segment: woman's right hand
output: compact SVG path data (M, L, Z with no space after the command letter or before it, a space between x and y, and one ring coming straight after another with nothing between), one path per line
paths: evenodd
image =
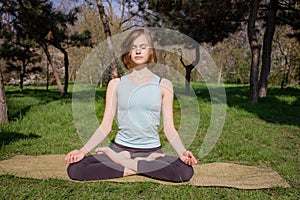
M64 160L65 164L69 164L73 163L78 162L84 158L85 157L85 153L81 152L83 151L78 150L74 150L70 152L69 152L65 158Z

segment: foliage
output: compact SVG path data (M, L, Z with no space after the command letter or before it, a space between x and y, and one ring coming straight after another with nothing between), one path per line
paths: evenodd
M191 37L200 43L210 43L214 45L228 37L237 31L243 21L248 22L251 9L249 11L250 2L241 0L239 1L222 1L216 0L210 1L204 0L182 1L163 1L157 0L141 1L137 0L128 2L135 3L132 7L132 14L143 17L149 25L160 26L175 29ZM283 1L272 0L270 1L257 1L259 11L256 17L256 24L262 25L262 30L253 30L257 35L258 45L263 47L262 57L262 66L260 72L260 79L258 84L258 78L249 79L256 85L260 85L260 96L266 95L268 79L271 66L271 48L273 39L273 35L276 25L290 25L295 31L287 35L297 37L299 28L299 14L300 16L299 3L296 1ZM235 78L238 82L247 83L249 78L244 77L248 74L253 77L253 73L245 73L241 68L245 68L248 62L242 60L238 60L238 65L233 64L231 67L238 73ZM257 68L255 77L259 75L259 61L255 67ZM177 38L170 38L171 42L180 40ZM260 36L264 35L264 40L263 44ZM252 57L260 57L260 53L259 55L252 55ZM224 65L221 65L222 70L224 70ZM226 76L223 76L228 78L227 74L222 74ZM244 43L239 45L246 45ZM243 74L244 78L240 75ZM237 48L241 50L242 48Z
M293 32L291 32L287 33L287 36L291 37L295 37L300 43L300 6L299 1L295 0L288 0L290 1L284 0L279 0L278 3L278 7L279 11L278 16L278 24L281 25L289 25L293 30Z
M269 80L271 84L280 85L282 88L287 86L300 85L300 64L299 66L300 60L300 44L296 38L290 38L289 35L295 33L291 27L283 26L278 26L274 38L272 57L272 69Z
M189 36L200 43L209 42L215 44L227 37L239 27L240 21L232 19L239 19L243 18L247 6L246 1L215 0L211 1L207 0L199 1L200 0L184 1L178 1L174 0L170 1L148 0L148 9L146 6L147 4L143 1L135 1L140 10L131 13L136 14L147 9L153 12L146 12L143 16L148 23L153 26L160 26L177 30ZM151 16L157 17L154 23L150 20Z
M65 92L67 92L68 80L68 64L69 66L68 56L66 49L72 46L84 46L91 45L90 40L89 40L91 36L89 31L84 31L81 33L76 32L71 35L68 31L68 25L74 25L77 19L76 15L80 11L76 7L67 13L62 13L64 12L54 10L52 2L48 0L44 1L36 0L22 1L24 0L5 0L1 5L0 14L6 18L1 21L1 26L9 28L10 32L15 35L17 39L31 39L40 45L47 55L49 60L48 46L51 45L60 50L64 54L65 70Z
M231 35L231 37L225 39L212 47L210 46L207 48L214 61L219 68L222 73L222 77L226 83L230 83L247 84L249 83L249 66L251 58L249 47L247 39L246 28L245 23L236 33Z
M38 48L37 44L34 40L27 38L14 38L13 34L8 34L9 38L8 37L0 47L0 57L6 60L8 65L7 70L8 72L13 71L17 71L19 75L20 81L20 91L24 90L23 89L23 83L25 76L29 70L26 68L30 65L34 65L36 63L41 61L41 57L39 53L38 52ZM30 73L31 72L41 71L41 69L36 67L31 67ZM3 30L2 33L4 32Z
M90 1L85 0L83 4L80 7L80 13L78 16L78 20L75 26L69 28L71 32L79 32L88 29L91 33L91 37L93 45L96 46L105 40L104 30L100 19L98 9L95 1L90 0ZM105 11L109 17L110 21L110 28L112 35L120 33L124 29L126 29L127 25L124 25L123 22L125 15L125 13L123 17L118 15L117 11L121 11L124 9L124 5L121 4L121 1L117 1L113 2L114 8L111 4L112 2L108 1L106 3L104 0L103 4L105 3ZM71 48L68 50L70 57L70 65L73 69L72 70L72 81L74 81L76 77L76 72L80 67L83 61L91 50L91 48L87 47L83 47L79 48ZM99 76L100 86L107 83L111 78L110 71L106 70L101 78ZM122 74L122 64L116 59L118 71L119 74ZM125 21L127 22L130 20L126 19ZM86 78L89 79L89 77Z

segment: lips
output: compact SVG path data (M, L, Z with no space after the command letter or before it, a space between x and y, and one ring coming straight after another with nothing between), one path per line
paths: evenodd
M140 56L136 56L135 59L137 60L142 59L144 58Z

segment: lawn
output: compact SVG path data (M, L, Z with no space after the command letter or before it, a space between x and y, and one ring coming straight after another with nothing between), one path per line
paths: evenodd
M288 188L277 188L254 190L243 190L221 187L169 186L152 183L116 183L106 182L80 183L53 179L47 180L25 179L6 175L0 177L0 199L144 199L299 199L300 195L300 145L300 87L287 88L283 90L277 87L270 87L268 91L268 97L261 99L258 105L250 105L248 102L249 86L225 85L227 99L225 123L221 135L212 151L200 161L201 163L220 162L231 162L257 166L267 166L276 170L292 187ZM6 92L9 109L9 124L0 126L0 160L8 159L17 154L33 155L54 154L64 154L71 150L82 146L82 142L77 133L72 113L72 95L61 98L56 87L52 87L47 92L44 87L26 87L21 94L16 87L7 86ZM210 122L211 106L210 97L207 89L203 83L193 83L192 85L196 94L201 118L197 130L197 134L190 147L194 154L197 156ZM104 108L105 88L96 90L96 112L100 121ZM175 100L174 105L175 124L180 123L180 108L178 100ZM111 139L117 130L116 124L114 124Z

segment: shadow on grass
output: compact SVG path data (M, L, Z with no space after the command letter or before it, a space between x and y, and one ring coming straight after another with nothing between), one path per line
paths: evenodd
M41 137L41 136L30 133L29 135L21 134L23 133L11 132L0 132L0 149L4 146L16 141L26 139L36 139Z
M257 115L261 119L267 122L271 123L288 125L299 126L300 124L300 88L288 88L282 89L273 87L269 87L267 97L259 99L259 103L256 105L251 105L249 102L249 86L228 86L225 88L226 92L227 105L230 107L235 107L240 108L248 112ZM197 97L205 101L210 101L210 97L208 89L205 87L199 87L195 86L194 89Z
M58 100L62 100L66 101L68 98L68 96L64 97L61 97L58 91L53 91L49 90L49 91L44 90L41 88L26 88L21 92L17 90L10 90L6 91L7 102L8 106L9 121L13 121L15 120L22 119L28 112L31 108L31 107L46 104L52 101Z
M60 101L71 104L72 102L72 92L67 92L69 93L62 97L57 89L49 89L48 91L42 87L34 87L25 88L21 93L16 86L16 89L11 89L6 92L9 114L9 121L19 120L23 118L33 106L44 105L54 101ZM105 87L96 90L95 99L97 99L105 97ZM81 99L86 98L86 99L90 98L90 91L83 91L80 95Z
M66 96L62 97L59 92L58 90L53 90L53 89L46 91L48 90L41 88L43 87L37 87L35 88L25 88L21 93L16 87L16 90L10 90L6 91L6 93L7 97L12 98L33 97L40 100L44 103L46 103L54 100L65 99L71 98L71 95L68 93Z

